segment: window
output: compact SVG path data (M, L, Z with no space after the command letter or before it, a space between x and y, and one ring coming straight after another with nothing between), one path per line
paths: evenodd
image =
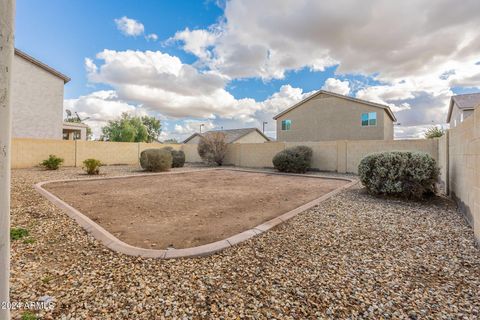
M282 123L282 131L287 131L291 129L291 120L282 120L281 125Z
M362 113L361 118L361 122L362 126L376 126L377 124L377 113L375 112L370 112L368 113Z

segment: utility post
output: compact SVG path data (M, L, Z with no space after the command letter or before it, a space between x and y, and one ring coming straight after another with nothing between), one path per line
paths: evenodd
M0 301L1 307L9 303L10 248L10 182L11 126L11 108L10 103L12 66L14 54L14 24L15 0L0 0ZM6 320L10 319L10 312L7 305L7 308L0 307L0 320Z
M262 133L265 133L265 125L269 123L265 121L263 121L262 128Z

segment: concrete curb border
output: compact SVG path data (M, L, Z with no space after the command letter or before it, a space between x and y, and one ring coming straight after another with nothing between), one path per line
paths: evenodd
M282 173L260 170L253 170L229 168L211 168L207 169L200 169L170 172L142 174L121 176L78 179L54 180L39 182L33 186L40 194L66 213L95 238L111 250L131 256L138 256L148 258L156 258L163 259L196 257L209 255L230 247L254 237L284 222L313 207L344 190L358 183L358 180L347 178L304 174L300 175L296 174ZM335 180L342 180L351 182L320 197L259 225L251 229L247 230L223 240L218 241L200 246L190 248L162 250L141 248L129 245L117 238L85 215L42 187L45 185L56 182L72 182L98 180L117 179L157 175L189 173L194 172L205 171L207 170L225 170L258 173L263 173L275 175L284 175L300 177L308 177Z

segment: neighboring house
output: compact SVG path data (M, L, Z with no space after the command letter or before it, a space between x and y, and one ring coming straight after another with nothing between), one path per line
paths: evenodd
M261 143L268 142L269 138L264 135L261 131L255 128L246 128L242 129L218 130L212 131L208 131L204 133L195 133L185 140L183 143L188 144L199 144L201 137L213 132L220 132L225 134L225 139L227 143Z
M396 119L392 111L388 106L351 97L326 91L320 90L272 118L277 121L277 141L296 142L339 140L393 140L393 126Z
M87 130L88 126L87 125L82 123L68 122L63 122L63 139L66 140L87 140Z
M450 125L450 128L454 128L461 123L468 117L473 114L475 107L480 106L480 93L474 93L470 94L464 94L452 96L450 102L449 109L447 117L447 121Z
M71 79L56 70L32 57L18 49L15 49L12 71L12 93L11 97L12 113L12 137L17 138L63 139L63 114L64 86ZM68 124L67 131L71 129L71 124Z

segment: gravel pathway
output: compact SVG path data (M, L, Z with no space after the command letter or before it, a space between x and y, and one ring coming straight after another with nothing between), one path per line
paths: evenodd
M178 260L160 260L130 257L112 252L98 243L73 221L33 190L32 184L44 180L85 177L78 168L64 168L55 172L33 169L13 171L12 200L12 226L28 228L30 237L12 242L12 258L11 301L35 301L44 296L54 297L56 304L54 310L37 314L45 319L122 319L275 318L280 319L337 318L394 318L475 319L480 317L480 251L475 245L472 231L449 200L439 198L425 203L373 198L358 186L341 193L269 232L210 257ZM132 174L139 169L129 166L112 166L101 169L108 175ZM13 311L14 317L20 318L24 310Z

